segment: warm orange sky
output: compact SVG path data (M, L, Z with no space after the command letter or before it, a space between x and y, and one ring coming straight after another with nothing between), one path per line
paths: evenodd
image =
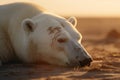
M85 17L89 16L89 17L93 16L95 17L99 16L112 17L120 17L120 0L1 0L0 3L1 4L9 3L11 2L26 1L31 1L39 4L51 11L59 14L74 15L85 16Z

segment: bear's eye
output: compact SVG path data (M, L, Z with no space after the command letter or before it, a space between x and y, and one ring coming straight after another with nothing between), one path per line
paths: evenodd
M64 43L67 42L67 39L63 38L60 38L56 40L60 43Z

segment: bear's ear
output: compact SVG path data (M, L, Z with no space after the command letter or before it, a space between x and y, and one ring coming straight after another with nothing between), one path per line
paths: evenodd
M76 17L72 17L68 18L68 20L72 25L76 27L77 23L77 21Z
M35 23L30 19L25 19L24 21L23 19L22 25L25 31L29 33L34 31L36 27Z

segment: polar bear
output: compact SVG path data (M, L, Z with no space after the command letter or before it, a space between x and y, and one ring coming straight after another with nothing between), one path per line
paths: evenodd
M82 37L75 27L77 23L77 21L75 17L70 17L69 19L65 19L65 18L49 12L41 7L35 4L29 3L25 3L22 2L18 3L14 3L3 5L0 6L0 63L5 63L15 59L18 59L23 62L28 63L38 63L45 62L51 64L63 66L89 66L92 61L92 59L91 57L82 45L81 42Z

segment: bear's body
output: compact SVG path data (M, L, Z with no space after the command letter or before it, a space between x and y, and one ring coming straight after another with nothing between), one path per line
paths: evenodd
M14 55L15 57L17 52L18 53L17 56L24 58L22 59L27 59L23 57L25 57L25 50L24 52L25 46L26 44L24 40L26 37L21 27L21 23L24 19L29 18L31 18L44 11L42 7L37 7L36 5L29 3L12 3L14 4L1 5L0 8L0 60L3 62L9 61L9 60L13 59ZM24 56L22 55L23 53L24 55Z
M74 18L70 18L67 20L64 18L51 13L47 13L42 7L29 3L12 3L14 4L1 5L0 8L0 63L8 62L9 61L15 58L19 59L24 62L31 63L38 63L42 61L49 62L47 63L61 65L67 66L65 65L75 66L79 65L82 66L89 65L91 61L91 57L87 53L83 47L80 42L82 37L79 32L78 32L74 26L76 26L76 19ZM84 63L81 61L85 61L85 63Z

